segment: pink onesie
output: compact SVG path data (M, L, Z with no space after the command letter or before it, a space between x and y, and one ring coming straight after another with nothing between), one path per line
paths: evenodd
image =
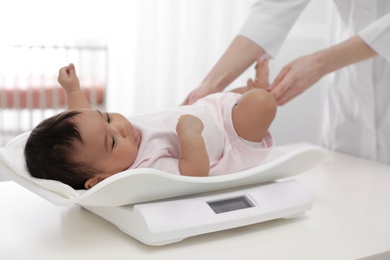
M137 158L130 169L137 168L155 168L169 173L180 174L178 163L180 158L181 150L178 138L176 132L176 125L179 117L184 114L191 114L198 117L204 124L203 136L210 161L210 176L222 175L239 171L253 167L260 164L265 158L273 145L272 137L268 132L266 136L259 144L259 148L255 148L247 144L239 137L234 129L232 118L232 109L241 95L236 93L226 92L209 95L197 101L196 103L190 106L182 106L172 109L154 113L146 114L130 117L129 120L140 133L142 137Z

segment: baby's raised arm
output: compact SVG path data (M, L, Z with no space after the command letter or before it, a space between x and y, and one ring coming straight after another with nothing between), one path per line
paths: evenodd
M203 124L201 120L195 116L187 114L180 117L176 127L176 131L179 138L180 146L181 144L182 154L179 163L179 167L181 175L190 176L208 176L210 164L208 155L202 134L203 128Z
M58 82L64 90L66 94L66 98L67 106L68 110L72 110L86 108L91 108L91 107L87 99L81 89L78 77L75 70L75 67L72 63L64 67L59 70Z

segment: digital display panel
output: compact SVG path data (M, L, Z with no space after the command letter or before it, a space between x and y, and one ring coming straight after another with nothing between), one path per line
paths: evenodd
M218 214L233 211L247 208L254 207L254 204L245 196L239 196L241 197L237 197L226 199L216 201L208 202L207 203L212 209L216 214Z

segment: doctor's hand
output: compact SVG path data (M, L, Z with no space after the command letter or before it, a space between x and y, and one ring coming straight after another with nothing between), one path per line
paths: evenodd
M269 88L270 92L274 97L278 105L284 105L292 99L303 92L317 82L320 78L326 74L321 69L321 64L320 60L316 58L315 54L310 54L296 59L285 66L277 76L272 84Z
M192 91L190 93L186 98L184 102L180 105L190 105L197 101L197 100L210 94L218 92L218 90L213 90L213 88L209 85L205 83L202 83L201 85Z

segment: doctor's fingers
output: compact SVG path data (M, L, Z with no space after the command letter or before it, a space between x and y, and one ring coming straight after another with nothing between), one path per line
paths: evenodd
M299 95L304 91L302 90L301 92L299 89L295 88L289 88L281 95L276 98L276 101L277 105L281 106L284 105Z
M197 101L200 97L199 97L194 93L191 92L186 98L180 105L191 105Z
M303 92L307 89L306 84L303 84L294 77L291 77L288 73L279 84L275 85L270 92L273 96L275 99L277 104L279 105L283 105L285 104L295 97Z
M206 96L209 94L213 93L210 89L210 87L206 85L202 84L202 85L195 89L190 92L184 101L181 105L190 105L196 102L197 100Z
M190 103L190 96L188 95L185 99L180 105L183 105L181 106L185 105L189 105Z
M309 88L314 84L310 77L308 78L302 77L298 77L292 73L288 73L283 79L280 83L273 87L273 88L270 93L273 95L278 105L283 105L290 101L292 99L304 92L305 90Z
M268 88L268 90L274 89L276 85L278 85L284 78L291 69L292 67L291 63L283 67L281 71L279 73L274 80L274 81Z
M272 84L268 89L275 99L276 100L280 99L281 96L292 86L293 86L294 82L295 81L293 76L291 76L291 67L290 65L286 65L280 72L277 76Z

